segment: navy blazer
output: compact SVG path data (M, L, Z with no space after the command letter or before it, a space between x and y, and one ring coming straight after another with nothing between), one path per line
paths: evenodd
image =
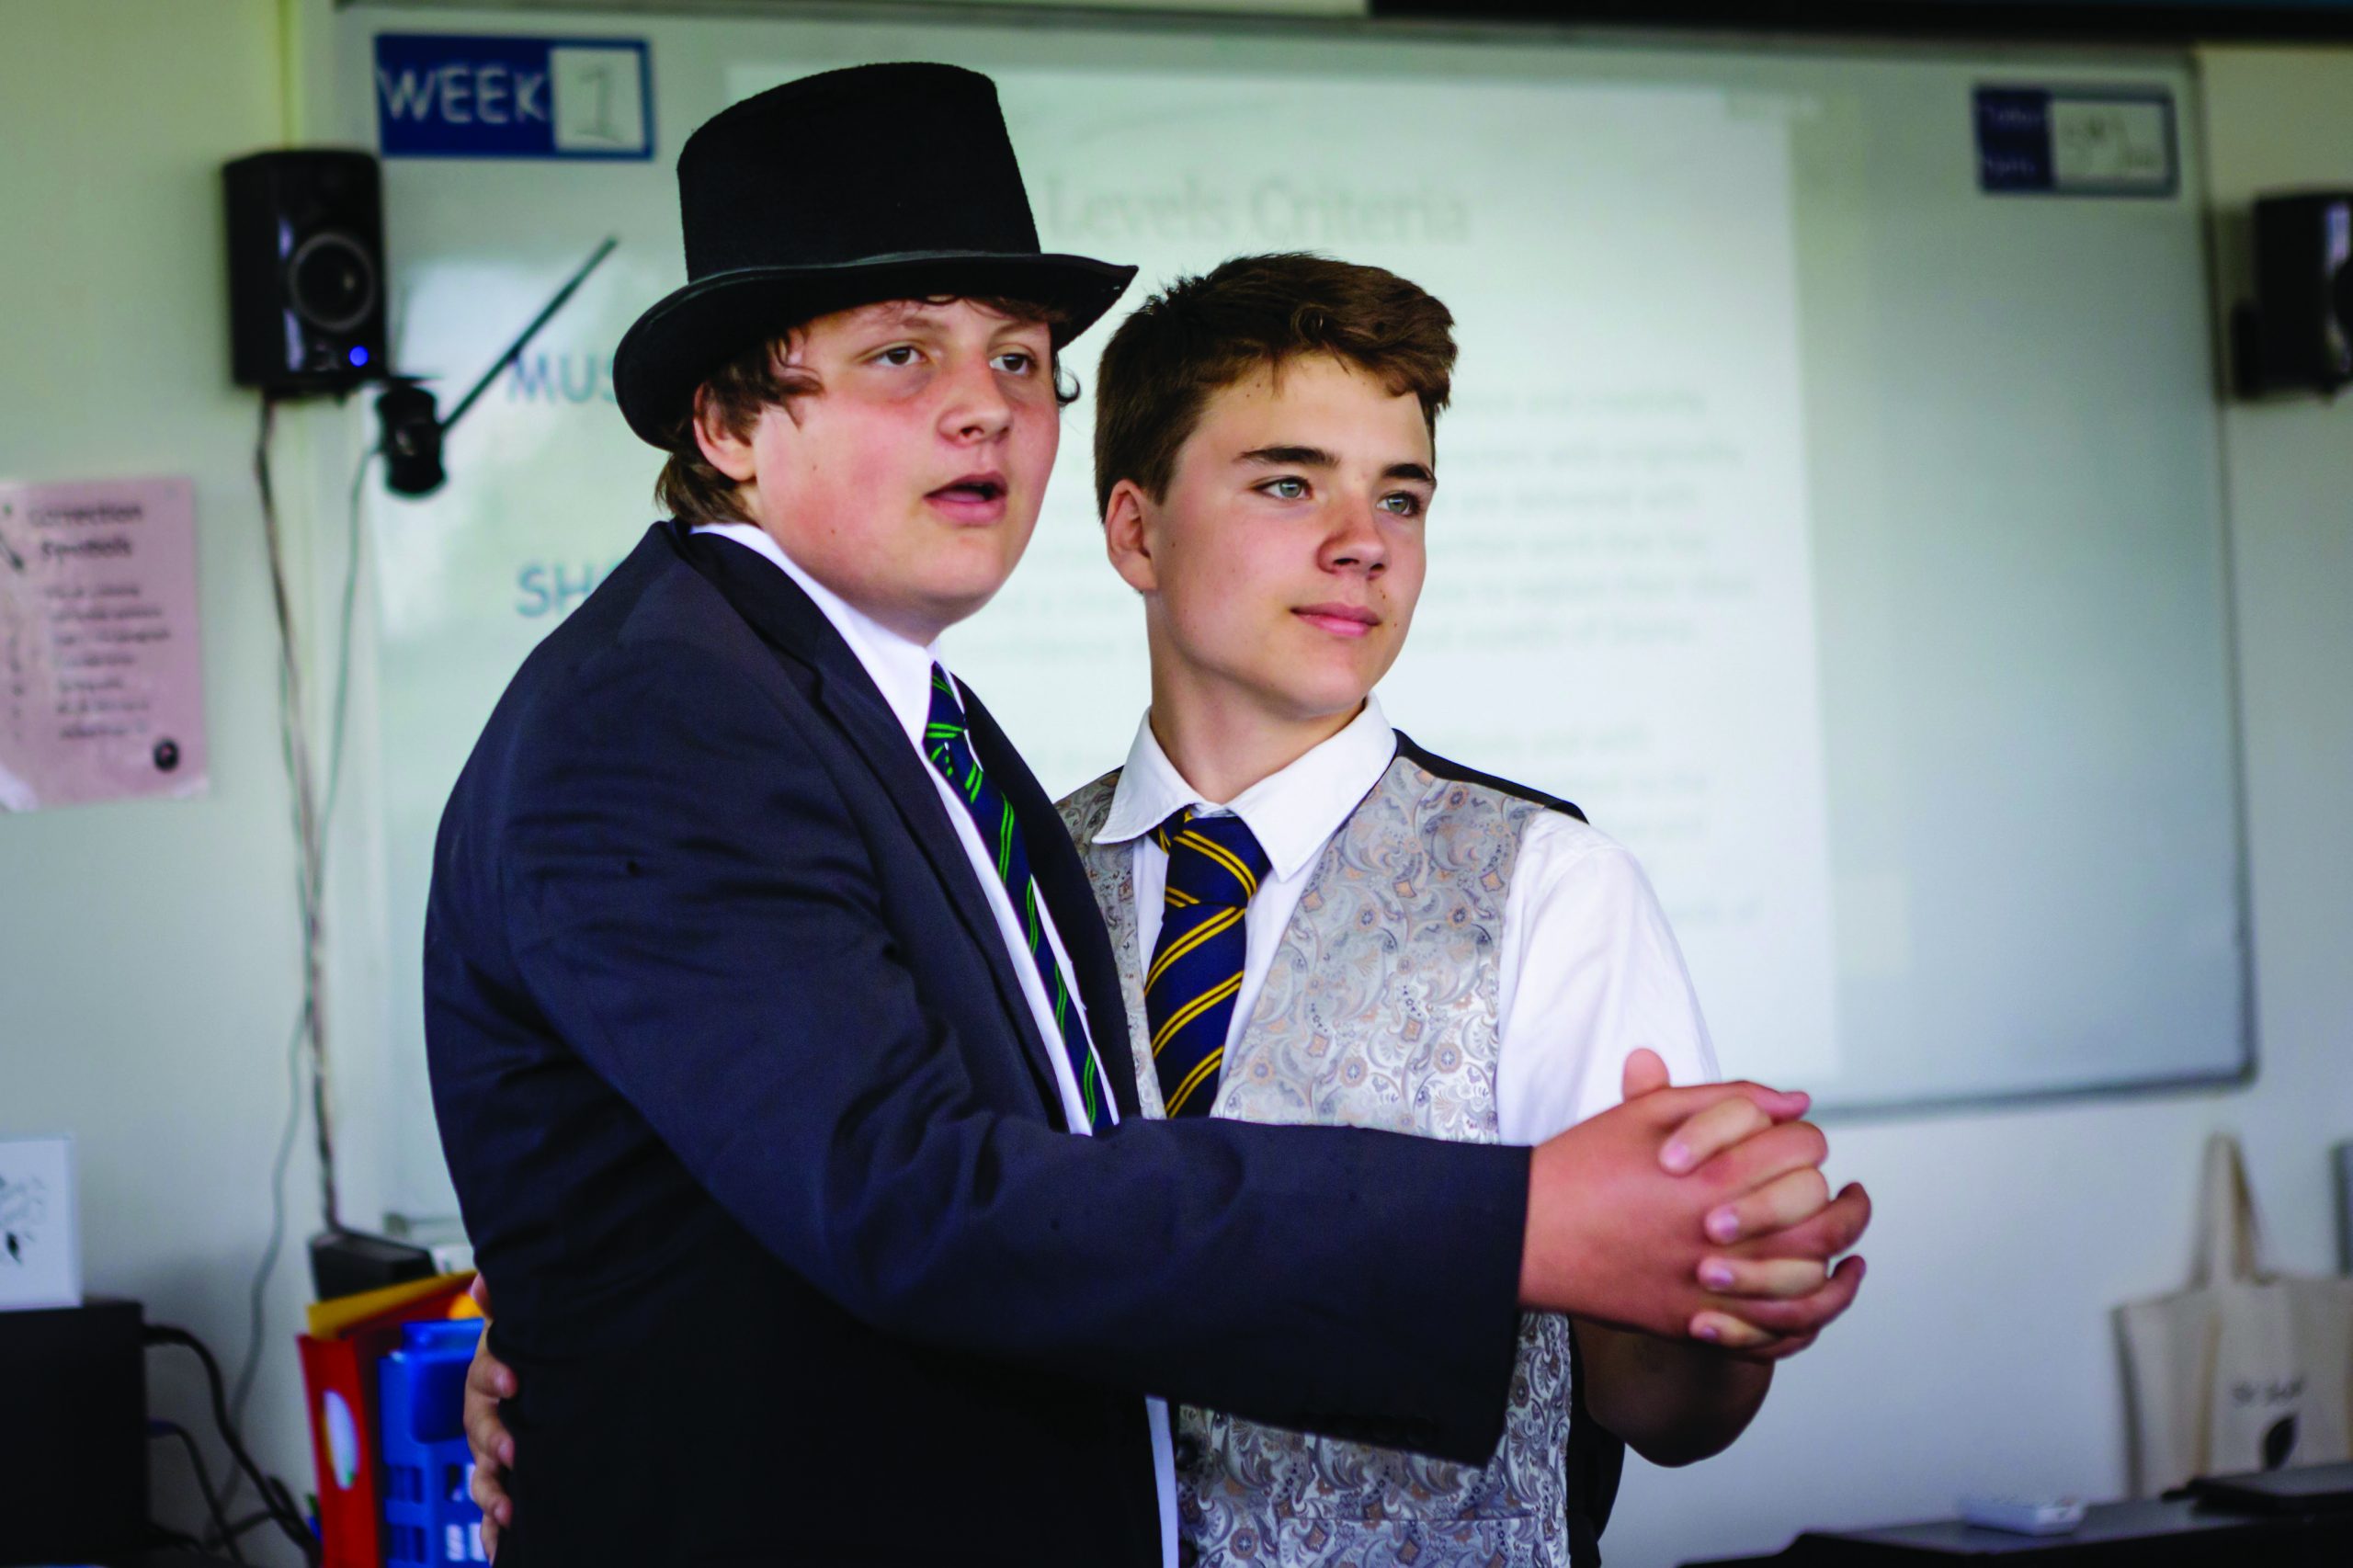
M426 1046L445 1154L498 1311L491 1342L522 1381L506 1415L518 1449L502 1568L758 1562L1157 1564L1159 1527L1142 1395L1148 1392L1281 1425L1483 1462L1499 1437L1514 1358L1528 1153L1336 1129L1137 1119L1115 965L1079 861L1042 790L969 692L974 749L1014 806L1127 1122L1099 1139L1066 1132L1047 1056L989 906L923 762L849 648L787 574L733 542L663 524L529 656L499 703L454 790L438 834L426 940Z

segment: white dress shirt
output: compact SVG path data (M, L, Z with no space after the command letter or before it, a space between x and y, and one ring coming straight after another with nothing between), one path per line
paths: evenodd
M1533 1145L1620 1102L1623 1061L1640 1046L1658 1051L1677 1085L1711 1081L1720 1072L1677 944L1635 858L1603 833L1567 814L1546 811L1525 827L1499 929L1497 1109L1502 1141ZM1148 961L1160 932L1167 860L1150 831L1184 806L1243 818L1271 863L1247 911L1244 977L1229 1028L1229 1051L1245 1028L1292 914L1326 845L1395 758L1396 737L1374 699L1344 730L1227 802L1206 801L1169 762L1144 716L1096 843L1131 842L1139 958Z
M919 645L859 611L791 560L766 530L749 524L713 524L693 529L732 540L775 563L806 593L857 656L897 719L926 775L929 777L996 918L996 925L1051 1060L1069 1128L1083 1136L1092 1132L1080 1085L1064 1051L1051 1001L1029 955L1023 921L996 869L996 851L984 843L964 802L923 752L922 739L930 710L932 665L947 667L936 646ZM1159 1506L1165 1568L1176 1568L1176 1528L1173 1449L1165 1401L1146 1399ZM1041 901L1038 915L1083 1023L1086 1015L1072 966L1051 916Z

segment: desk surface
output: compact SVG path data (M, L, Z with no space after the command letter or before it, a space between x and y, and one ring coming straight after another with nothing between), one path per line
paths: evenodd
M2214 1531L2242 1531L2249 1522L2245 1516L2204 1510L2191 1498L2129 1502L2090 1506L2078 1528L2059 1536L2033 1536L1986 1528L1954 1520L1933 1521L1840 1533L1836 1539L1855 1543L1911 1548L1936 1553L1967 1556L1996 1556L2046 1551L2054 1547L2165 1538Z
M2259 1562L2268 1568L2340 1567L2353 1561L2353 1513L2293 1517L2219 1510L2185 1497L2094 1506L2078 1529L2061 1536L2033 1537L1982 1528L1949 1519L1833 1534L1808 1532L1777 1554L1689 1564L1686 1568L1858 1568L1916 1564L1926 1568L1963 1560L2026 1559L2037 1568L2234 1568Z

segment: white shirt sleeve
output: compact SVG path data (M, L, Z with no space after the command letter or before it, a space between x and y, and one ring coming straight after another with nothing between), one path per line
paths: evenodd
M1563 813L1549 812L1527 825L1506 899L1500 936L1498 1110L1502 1141L1534 1144L1620 1103L1623 1063L1633 1050L1646 1046L1662 1056L1677 1086L1712 1081L1721 1074L1680 951L1652 888L1632 854L1594 828Z

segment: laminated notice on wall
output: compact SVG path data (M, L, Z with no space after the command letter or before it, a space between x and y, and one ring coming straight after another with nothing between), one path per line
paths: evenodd
M0 486L0 812L140 797L184 797L203 792L207 778L191 483L183 478Z

